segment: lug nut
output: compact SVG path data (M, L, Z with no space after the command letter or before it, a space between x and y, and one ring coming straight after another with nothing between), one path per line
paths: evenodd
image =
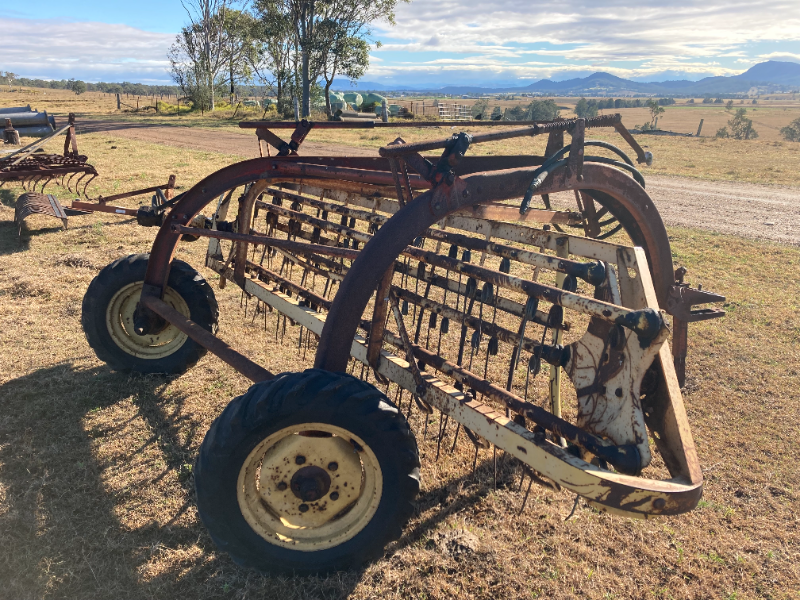
M338 500L339 496L339 493L337 492L332 492L330 495L331 500L336 501L334 500Z
M336 462L330 462L328 465L328 470L332 471L336 471L338 468L338 463Z
M301 465L305 463L306 462L306 458L304 456L300 455L298 455L295 460L295 462L297 465Z
M308 511L309 509L309 507L306 503L299 505L299 508L300 512L304 513Z
M281 482L277 485L277 489L280 491L285 491L287 488L288 487L286 483L285 482Z

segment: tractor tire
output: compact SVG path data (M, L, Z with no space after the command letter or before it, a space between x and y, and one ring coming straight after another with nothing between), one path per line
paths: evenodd
M233 400L212 425L201 446L194 472L199 514L216 545L240 565L275 574L302 574L325 573L356 567L381 555L386 544L401 537L403 527L414 511L413 501L419 490L419 460L416 442L403 415L380 390L352 376L311 368L301 373L283 373L271 381L254 384L247 393Z
M205 349L169 323L161 330L144 336L136 335L133 329L133 313L139 300L149 258L149 254L136 254L115 261L101 270L88 287L82 303L82 324L87 341L99 359L118 371L143 373L180 374L188 370L206 353ZM208 331L215 331L219 310L212 288L199 273L183 261L173 260L164 297L165 302Z

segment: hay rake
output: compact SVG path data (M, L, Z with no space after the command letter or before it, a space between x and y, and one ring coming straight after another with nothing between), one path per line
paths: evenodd
M74 114L70 113L68 117L68 123L48 136L5 156L0 159L0 186L9 181L20 183L26 191L43 194L48 184L55 182L77 195L85 196L88 186L98 174L95 168L87 162L87 157L78 153ZM63 154L49 154L41 152L42 146L53 138L58 136L66 132Z
M583 139L587 128L615 127L635 150L639 164L651 161L614 116L530 124L522 128L408 145L399 139L372 158L301 157L295 153L312 127L367 127L374 124L297 122L289 143L270 131L289 124L247 123L279 153L225 167L174 200L148 256L129 257L106 267L87 290L83 318L88 340L100 357L119 369L159 372L184 372L208 349L256 383L247 394L231 402L203 441L195 472L199 511L215 540L240 563L267 570L305 572L345 568L378 555L411 514L419 482L418 449L407 423L413 411L424 416L426 438L430 414L439 410L436 457L454 424L453 449L460 436L475 445L473 466L482 447L500 449L523 464L530 481L573 491L599 510L641 518L691 511L702 494L702 478L669 348L666 307L674 316L673 324L722 315L715 309L694 310L691 306L721 299L676 281L666 231L633 163L619 148ZM313 370L275 375L214 336L217 306L210 285L186 264L171 258L181 236L210 237L206 266L242 290L243 301L255 300L252 319L274 313L276 341L295 328L299 352L316 348ZM478 142L548 134L545 157L466 157L467 149ZM551 194L574 194L579 211L552 210ZM594 238L622 230L634 241L632 246ZM614 159L585 153L600 146L616 154ZM198 215L207 205L216 206L210 219ZM574 225L588 235L563 233ZM433 160L420 153L442 150Z

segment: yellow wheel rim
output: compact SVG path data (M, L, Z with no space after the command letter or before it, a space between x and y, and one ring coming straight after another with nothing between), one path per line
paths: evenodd
M106 323L109 334L117 346L132 356L152 360L164 358L176 352L189 338L170 323L160 331L142 336L135 334L133 319L135 310L141 296L143 282L136 282L125 286L116 293L108 305L106 313ZM186 317L190 318L190 312L185 300L169 286L164 293L164 301Z
M376 455L362 440L345 429L322 423L307 423L287 427L267 437L249 454L240 471L237 488L238 503L243 516L256 533L272 544L301 551L316 551L336 546L352 538L370 522L380 503L383 482L381 470Z

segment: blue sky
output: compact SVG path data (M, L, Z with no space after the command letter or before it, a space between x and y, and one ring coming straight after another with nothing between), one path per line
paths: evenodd
M602 71L641 81L685 78L695 80L706 76L738 74L758 62L771 59L800 62L800 0L767 0L759 2L732 0L600 1L561 0L558 4L511 0L496 3L474 0L418 0L398 6L395 26L377 22L374 35L384 46L372 50L370 70L363 80L387 84L431 86L450 84L495 85L524 85L542 78L565 79ZM135 4L120 2L38 0L30 3L0 3L0 69L31 77L115 81L168 82L166 50L187 18L179 0L138 0Z

